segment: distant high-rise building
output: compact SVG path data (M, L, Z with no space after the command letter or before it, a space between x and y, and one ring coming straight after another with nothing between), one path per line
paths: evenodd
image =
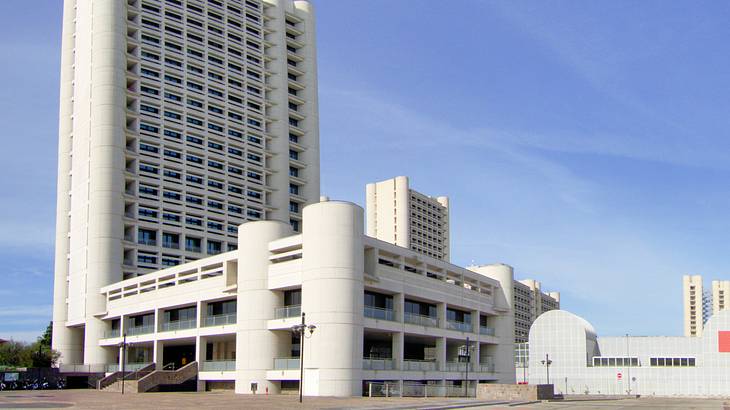
M514 280L514 294L515 326L515 343L523 343L527 342L530 328L535 319L543 313L552 310L560 309L560 292L554 292L544 293L541 289L541 282L532 279Z
M710 314L711 301L708 293L703 290L702 275L683 275L683 294L684 316L684 335L695 337L702 335L703 326Z
M381 182L366 184L367 235L429 256L448 261L450 256L449 231L449 200L446 196L430 197L410 188L408 177L401 176Z
M730 281L726 280L721 281L717 280L712 280L712 315L716 314L720 311L724 310L728 305L728 297L730 294Z
M319 200L319 153L317 79L314 18L306 1L270 0L65 0L64 7L61 74L53 345L64 363L106 363L108 358L98 342L104 331L102 320L106 300L100 291L104 286L160 269L237 248L237 226L248 220L283 220L299 232L302 206Z

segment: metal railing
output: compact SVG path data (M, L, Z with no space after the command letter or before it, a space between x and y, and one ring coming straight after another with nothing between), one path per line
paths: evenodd
M389 309L371 306L364 306L364 316L376 319L392 321L394 320L394 309Z
M480 326L479 331L480 334L485 335L494 336L495 334L495 328L491 327L484 326Z
M404 322L408 323L431 327L438 327L438 319L435 317L422 315L406 312L404 315Z
M235 371L236 364L236 360L222 360L220 361L206 361L202 362L202 371Z
M59 373L102 373L106 372L107 364L59 364Z
M393 364L393 360L390 358L363 358L363 370L391 370L394 368Z
M403 360L403 371L433 371L438 370L438 363L434 360Z
M138 335L154 333L154 325L146 325L148 326L129 327L126 331L127 336L131 336Z
M105 331L104 336L104 338L113 338L120 337L120 329L113 329Z
M492 363L480 363L478 366L478 371L481 372L490 373L494 373L495 371L495 365Z
M197 324L197 319L190 319L188 320L182 320L166 322L161 323L160 327L160 331L162 332L180 330L196 328Z
M463 332L470 332L472 331L472 327L470 323L455 321L447 321L447 327L448 329L457 330Z
M225 314L209 316L206 316L204 326L208 327L211 326L218 326L223 325L236 324L237 318L235 313L228 313L230 314Z
M138 363L129 363L125 364L124 369L125 372L134 372L142 369L150 365L152 363L145 362L142 362Z
M450 361L445 363L445 371L456 372L465 372L467 368L467 362L462 362ZM471 371L472 367L470 367Z
M106 373L113 373L121 370L118 363L115 364L108 364L105 369Z
M288 305L290 306L280 307L275 309L275 318L278 319L288 318L295 317L301 317L301 305Z
M275 370L295 370L300 368L300 360L298 357L294 358L288 357L290 358L274 358L274 362L273 365Z

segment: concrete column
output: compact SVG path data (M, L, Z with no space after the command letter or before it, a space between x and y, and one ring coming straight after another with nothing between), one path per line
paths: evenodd
M436 352L438 365L438 369L443 372L446 367L447 345L447 339L444 337L439 337L436 341Z
M195 343L196 342L195 359L198 365L199 372L202 371L203 361L204 363L206 355L205 352L207 340L206 337L197 335ZM198 377L196 389L198 392L202 392L206 390L206 381L202 380Z
M53 329L52 348L60 353L59 364L78 364L83 362L82 347L83 349L82 332L65 327L68 316L68 305L67 300L69 293L68 283L70 242L69 238L71 201L70 194L72 183L70 174L72 162L71 158L72 146L71 134L73 129L73 104L74 90L73 86L75 53L75 16L74 1L64 1L63 20L60 87L59 132L56 223L53 304Z
M399 293L393 296L394 309L395 311L394 313L394 317L397 322L404 322L405 302L405 294Z
M304 207L303 253L302 264L302 311L306 313L307 322L316 325L317 329L305 345L305 366L308 370L305 376L304 387L305 394L329 396L360 396L362 392L362 380L364 265L363 224L363 209L352 203L336 201L326 201Z
M446 328L447 326L447 307L446 303L438 303L437 306L437 312L439 324L440 329L441 328Z
M287 331L271 331L267 329L268 320L272 319L279 300L275 292L268 290L269 245L271 241L291 235L292 231L288 223L277 221L257 221L243 224L239 227L238 238L238 250L239 256L237 280L238 294L236 336L236 393L252 394L250 387L252 381L258 382L258 392L264 392L267 387L272 394L279 393L279 384L267 380L266 371L273 369L273 358L284 355L284 347L290 335Z
M396 332L391 334L392 350L392 358L395 370L399 370L403 368L404 344L404 333L400 332Z
M494 317L495 336L499 339L499 343L494 350L494 354L495 370L499 378L499 383L506 383L510 384L515 383L514 346L514 331L513 286L514 279L512 266L502 264L494 264L470 268L471 270L497 280L501 286L496 291L494 297L495 306L503 312L499 315Z
M477 341L478 339L479 332L480 312L477 310L473 310L469 313L471 313L471 322L472 332L476 334L477 336Z
M164 361L163 356L164 342L159 340L153 340L153 361L155 364L155 370L162 370L165 364Z
M472 348L470 352L470 362L473 367L469 370L475 372L479 371L481 344L477 341L472 341Z

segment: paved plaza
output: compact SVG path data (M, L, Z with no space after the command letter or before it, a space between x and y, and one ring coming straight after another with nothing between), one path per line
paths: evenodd
M528 409L532 410L553 409L587 410L606 409L709 409L730 410L730 400L708 399L645 398L635 399L601 400L573 400L559 402L517 403L494 402L463 399L425 398L341 398L327 397L305 398L304 403L300 405L296 396L268 396L264 395L252 396L236 395L230 392L125 394L87 390L49 390L45 391L10 391L0 392L0 409L86 409L123 410L152 409L156 410L171 409L358 409L366 410L395 409L453 409L458 408L481 409Z

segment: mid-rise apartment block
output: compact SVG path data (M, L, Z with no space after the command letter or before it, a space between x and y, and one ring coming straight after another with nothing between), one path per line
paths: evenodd
M552 310L560 309L560 293L555 291L546 293L542 291L540 282L532 279L514 280L514 293L515 337L515 343L526 343L528 340L529 330L534 320L543 313Z
M728 306L728 297L730 294L730 281L725 280L721 281L717 280L712 280L712 311L713 315L714 315L723 310Z
M367 235L400 246L413 250L425 255L448 261L450 253L449 214L449 200L446 196L430 197L410 188L408 177L400 176L384 181L367 184L366 189Z
M306 1L268 0L64 0L61 76L53 347L61 352L61 363L105 363L108 352L99 345L106 326L99 317L107 310L103 287L237 248L238 225L250 220L279 220L291 225L294 231L301 231L301 208L319 198L319 150L315 27L311 7Z
M238 249L104 286L98 291L105 306L98 316L104 333L96 342L103 361L80 367L106 373L99 386L113 386L117 381L120 367L152 372L133 383L140 391L153 388L160 375L171 375L163 380L182 381L197 377L199 389L233 387L237 393L283 393L300 388L300 365L304 370L304 395L356 396L366 392L371 382L388 382L401 392L405 385L432 386L447 392L453 387L460 395L468 371L471 388L478 382L514 383L512 295L513 270L508 265L488 265L470 270L364 235L364 209L351 203L326 200L303 208L303 233L295 233L289 224L277 221L253 221L239 226ZM292 332L292 327L306 321L305 335ZM62 365L61 372L77 371L80 366ZM163 370L171 362L178 371ZM126 355L120 344L126 342Z

